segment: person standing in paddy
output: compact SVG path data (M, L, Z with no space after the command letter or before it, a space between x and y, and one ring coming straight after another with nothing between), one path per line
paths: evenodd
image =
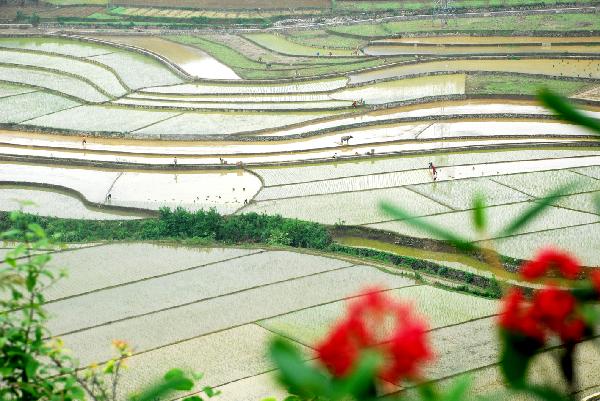
M437 170L435 166L434 166L432 162L430 162L429 165L429 169L430 169L432 173L433 179L435 182L437 179Z

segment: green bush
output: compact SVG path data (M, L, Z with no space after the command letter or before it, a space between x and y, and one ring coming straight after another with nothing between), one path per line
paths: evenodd
M158 240L173 239L180 240L199 239L216 241L230 244L253 243L273 243L301 248L325 249L333 240L324 225L299 220L253 213L229 216L223 216L214 210L190 212L181 208L174 209L162 208L157 218L142 220L116 221L89 221L43 217L23 213L19 213L15 220L11 220L8 213L0 213L0 230L10 230L16 225L38 224L52 235L58 234L64 242L79 242L109 240Z

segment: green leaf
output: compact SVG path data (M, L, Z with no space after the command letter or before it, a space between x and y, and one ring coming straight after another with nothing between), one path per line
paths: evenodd
M175 391L190 391L194 386L194 382L186 377L180 369L173 369L165 374L163 382L152 386L147 389L141 394L131 397L130 400L135 401L153 401L164 398ZM183 376L179 375L183 374Z
M215 392L213 388L209 386L205 386L202 390L209 398L211 398L219 394L217 393L219 392Z
M549 207L556 203L559 198L569 192L574 186L573 184L560 187L554 190L544 197L536 201L519 216L507 225L499 234L500 237L509 236L513 234L523 227Z
M114 360L111 360L107 362L103 370L104 373L107 374L111 374L114 372L115 362Z
M382 362L382 358L378 353L368 352L363 354L359 360L357 365L353 370L350 375L337 383L334 390L338 399L346 399L349 394L356 400L366 401L377 398L375 382L377 372Z
M600 310L596 304L585 303L581 303L580 308L580 312L587 326L593 328L597 326L600 321ZM590 296L589 299L595 299L595 291L592 289L588 290L591 296L593 294L594 297Z
M27 377L31 379L36 377L36 373L40 365L39 362L32 358L32 357L28 356L25 368L25 370Z
M185 376L184 372L180 369L175 368L168 371L164 376L164 380L167 381L168 381L181 378Z
M417 388L418 392L422 401L436 401L439 399L439 395L436 389L432 383L428 382L427 382L417 386Z
M86 395L84 391L81 387L73 387L69 390L71 390L71 395L73 399L80 400L85 400L85 397Z
M500 365L501 371L508 384L515 389L524 389L527 372L531 360L541 345L534 341L523 337L512 334L504 330L500 332L502 347L500 358Z
M271 359L279 371L279 379L291 394L295 394L308 399L319 397L331 398L331 389L329 379L315 368L306 365L302 359L298 350L291 344L287 341L281 338L276 338L270 343L269 352Z
M29 224L28 227L28 229L34 233L34 234L40 238L44 238L46 237L46 233L45 232L41 226L37 224Z
M27 276L26 281L26 288L30 293L34 289L37 282L37 281L36 277L30 274L30 275Z
M600 134L600 120L587 116L573 107L566 99L558 95L547 89L543 89L538 92L538 97L546 107L554 111L559 118L590 129L596 132L596 134Z
M467 395L468 391L472 384L472 377L469 375L464 375L455 380L455 381L450 389L447 394L443 397L444 401L464 401L467 399Z
M12 229L1 233L0 232L0 237L3 238L11 238L19 236L21 234L21 230L17 229Z
M466 251L474 250L476 247L467 240L460 237L449 231L431 224L422 219L416 218L402 209L385 202L381 202L380 205L380 209L385 213L396 219L401 220L404 222L449 242L457 248Z
M485 209L486 207L485 202L485 198L481 195L476 195L473 201L473 223L478 232L485 232L487 222L486 221Z
M183 377L179 378L175 378L171 379L166 383L169 385L171 389L181 391L187 391L191 390L194 386L194 382L190 379Z

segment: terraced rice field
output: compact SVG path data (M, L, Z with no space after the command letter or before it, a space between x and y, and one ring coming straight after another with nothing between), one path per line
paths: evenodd
M522 36L439 35L397 36L417 29L413 20L364 25L272 30L151 33L136 31L105 35L98 31L0 38L0 211L23 207L25 211L55 217L94 220L125 220L153 217L161 207L214 210L222 214L267 213L332 225L350 225L402 239L397 244L350 236L334 239L346 245L378 249L438 263L452 269L513 283L516 275L428 247L437 237L382 212L380 201L396 204L418 217L515 258L530 259L541 245L553 244L576 253L584 265L598 267L600 168L597 137L589 130L559 120L533 97L539 85L547 85L574 100L588 117L600 118L597 94L600 84L599 37L572 32L569 37L534 31ZM366 285L382 284L395 296L411 301L429 320L439 361L427 369L427 376L444 384L448 378L467 371L476 373L477 388L499 388L494 325L498 302L440 288L405 276L404 267L370 266L365 261L266 247L209 248L134 243L86 245L55 253L52 264L71 268L71 276L48 293L52 333L61 336L85 366L111 358L110 341L119 337L133 343L135 350L124 378L125 392L137 389L156 378L168 364L205 372L205 383L217 387L225 400L258 401L269 396L286 397L275 385L272 366L264 354L265 342L277 333L294 340L309 359L314 357L314 344L343 312L346 300ZM577 183L542 215L508 236L501 229L559 185ZM244 12L160 9L141 7L111 8L111 13L182 18L236 16L243 19ZM492 228L481 234L471 227L472 198L485 194L485 211ZM586 392L600 385L596 377L583 377L581 387ZM584 355L582 364L598 364L594 356ZM437 167L435 181L428 164ZM478 22L465 17L465 25ZM37 205L20 203L27 198Z

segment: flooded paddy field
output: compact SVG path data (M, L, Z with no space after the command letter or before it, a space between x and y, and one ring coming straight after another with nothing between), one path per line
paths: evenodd
M125 211L119 211L116 207L109 210L84 204L79 197L73 195L70 191L23 185L6 185L0 183L0 208L4 211L21 210L26 213L63 218L89 220L124 220L146 218L151 215L143 212Z
M148 50L165 58L172 62L190 75L197 78L212 79L241 79L237 74L227 66L219 62L204 52L196 48L168 41L165 39L149 36L102 36L97 39L129 45L143 49Z
M233 170L220 172L202 171L168 171L104 170L99 169L12 163L1 163L0 183L13 183L48 186L57 189L58 195L65 190L72 190L91 204L131 208L145 210L156 210L165 206L174 208L180 206L193 210L213 208L223 213L233 213L241 207L259 191L261 184L258 178L250 173L239 170ZM54 215L51 211L46 215Z

